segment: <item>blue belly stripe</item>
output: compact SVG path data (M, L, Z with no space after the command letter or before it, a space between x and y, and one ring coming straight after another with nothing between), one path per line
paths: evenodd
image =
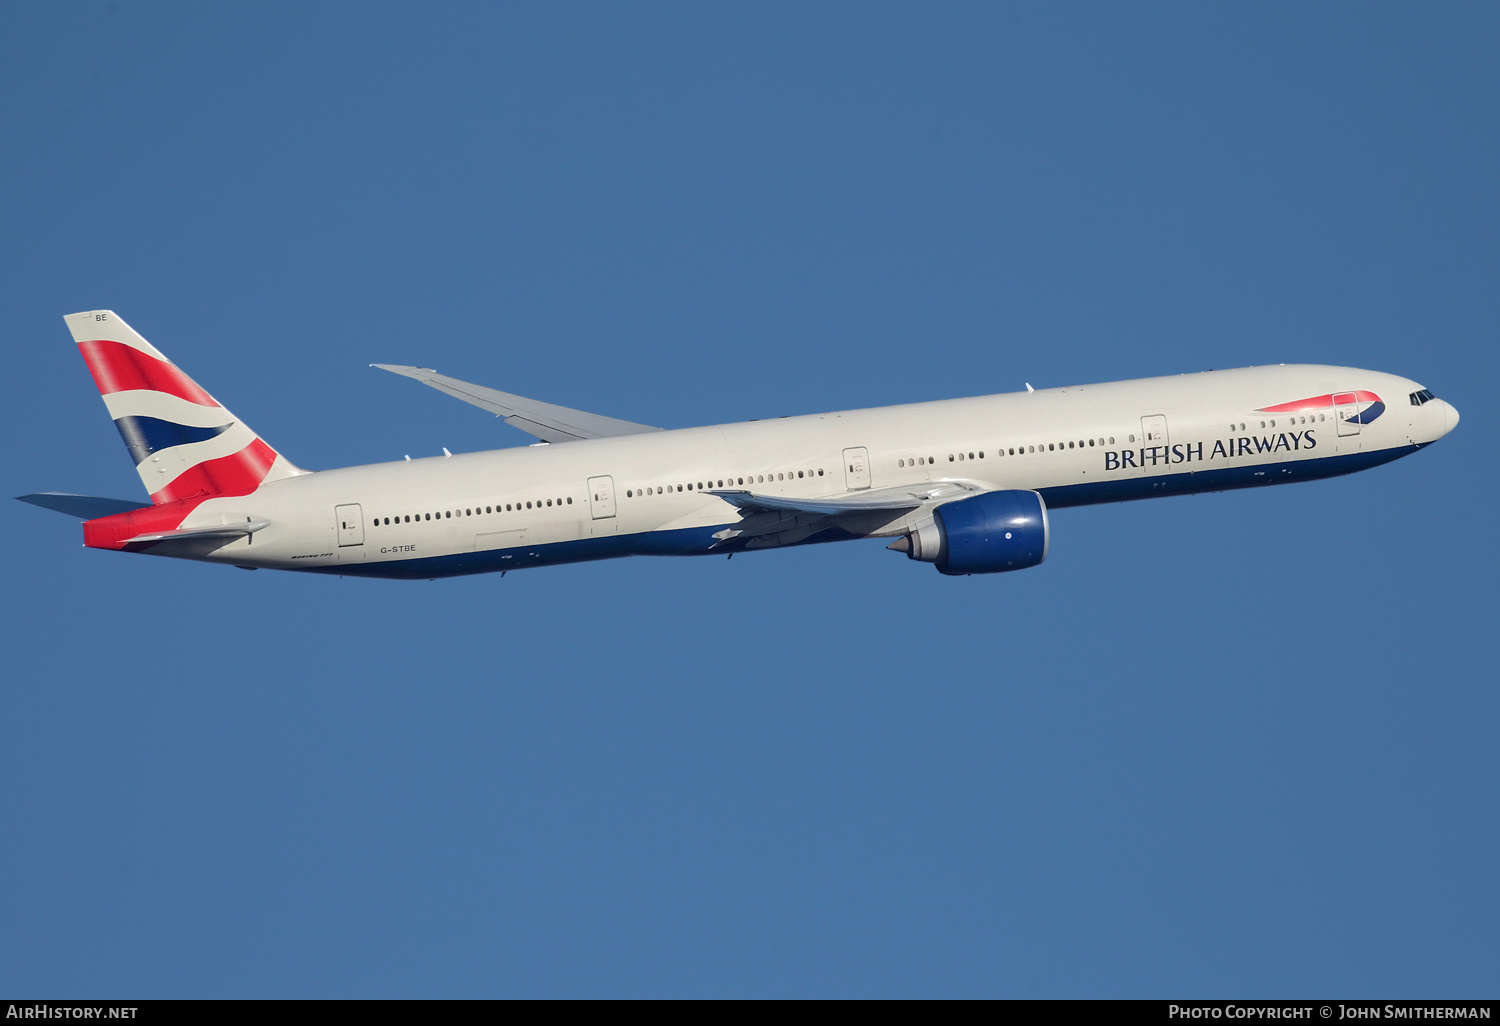
M1128 478L1038 489L1050 509L1176 495L1193 494L1312 480L1344 475L1387 463L1414 453L1429 443L1415 443L1392 448L1272 464L1232 467L1138 478Z

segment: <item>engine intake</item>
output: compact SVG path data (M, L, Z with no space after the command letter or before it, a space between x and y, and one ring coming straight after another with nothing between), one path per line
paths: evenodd
M890 546L914 559L933 563L941 573L949 575L1006 572L1036 566L1045 560L1050 537L1045 503L1036 491L1007 490L990 492L938 506L928 518Z

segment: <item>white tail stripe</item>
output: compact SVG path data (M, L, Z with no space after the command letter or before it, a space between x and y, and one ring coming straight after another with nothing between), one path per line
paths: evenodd
M196 427L208 427L219 426L238 419L222 406L204 406L167 393L148 390L129 390L102 397L112 420L127 416L144 416Z
M111 311L87 311L64 316L75 343L99 340L114 341L138 350L164 362L169 362L165 356Z

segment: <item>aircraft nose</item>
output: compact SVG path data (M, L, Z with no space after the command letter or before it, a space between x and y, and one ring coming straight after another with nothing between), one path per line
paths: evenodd
M1445 427L1444 434L1451 432L1456 426L1460 419L1460 415L1456 409L1452 404L1445 401Z

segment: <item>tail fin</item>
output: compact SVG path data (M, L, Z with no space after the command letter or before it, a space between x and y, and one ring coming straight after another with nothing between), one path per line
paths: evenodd
M111 311L88 311L64 317L154 504L161 504L195 496L244 495L256 490L261 484L305 473L286 460Z

